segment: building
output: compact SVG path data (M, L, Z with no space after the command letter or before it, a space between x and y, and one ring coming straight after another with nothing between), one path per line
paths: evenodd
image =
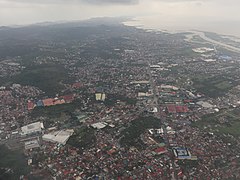
M33 140L25 142L25 149L27 150L37 148L41 147L40 146L38 140Z
M173 147L174 156L175 154L176 159L191 159L191 155L190 151L186 148L179 147L175 147L174 149Z
M40 100L38 101L37 101L36 105L38 106L36 107L40 107L44 106L43 102L44 101Z
M36 104L31 101L28 101L27 106L27 107L29 111L34 109L36 105L34 105Z
M77 89L81 88L83 85L83 84L79 82L75 82L77 83L72 84L72 88Z
M105 93L96 93L95 96L96 100L99 101L105 101L106 97Z
M64 104L65 102L65 100L63 99L57 99L55 98L53 103L55 104L53 105Z
M62 98L57 99L59 98L52 99L54 98L47 98L49 99L44 99L43 102L44 106L51 106L59 104L64 104L65 102L66 101ZM69 102L71 101L70 99Z
M74 132L74 130L72 129L69 129L65 130L55 131L48 134L44 134L42 138L43 138L44 141L46 141L60 144L65 145L70 137Z
M204 101L198 101L196 104L203 107L204 108L209 109L215 107L213 105L208 102Z
M52 98L47 98L49 99L44 99L43 102L44 106L50 106L54 105L54 99Z
M98 122L100 123L95 123L91 125L93 128L102 129L106 127L108 125L106 123L102 123Z
M179 90L179 88L171 85L161 85L160 88L162 89L166 89L175 90L175 91Z
M168 152L166 148L167 147L159 147L155 149L154 152L159 155L163 154Z
M25 126L21 127L21 134L24 135L29 135L37 133L41 133L44 128L43 123L41 122L34 122L36 123L29 124Z
M130 83L133 84L140 84L138 85L143 84L150 84L150 81L144 80L142 81L134 81Z
M74 101L74 94L69 94L71 95L67 95L59 97L61 99L65 99L63 100L67 103L72 103L70 102Z

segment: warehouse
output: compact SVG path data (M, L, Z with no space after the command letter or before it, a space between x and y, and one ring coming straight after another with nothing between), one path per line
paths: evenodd
M37 133L41 133L44 128L43 123L41 122L34 122L36 123L29 124L25 126L21 127L21 134L24 135L29 135Z
M63 130L57 131L47 134L43 135L43 137L42 137L44 141L46 141L60 144L65 145L68 140L72 135L74 132L74 130L72 129L66 129L68 130Z

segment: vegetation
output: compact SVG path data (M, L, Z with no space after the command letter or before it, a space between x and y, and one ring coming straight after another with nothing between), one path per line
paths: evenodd
M20 179L18 178L22 175L27 175L29 172L29 168L28 168L26 160L23 154L19 151L13 151L9 150L6 146L1 145L0 148L0 179ZM6 169L10 169L10 171L6 171Z
M19 74L12 78L13 83L18 83L24 85L30 85L35 86L46 92L47 95L54 95L64 89L64 86L60 83L68 81L68 76L66 71L62 66L54 64L45 64L47 65L42 65L32 66L24 70Z
M81 149L85 149L90 147L95 143L96 139L95 133L93 128L85 126L81 126L79 129L75 130L74 136L73 134L69 139L67 143L68 144L77 148Z
M190 57L197 57L198 54L191 50L193 49L189 47L185 47L187 48L183 48L179 51L176 51L175 54L176 55Z
M64 128L68 128L76 126L80 124L80 123L75 114L74 115L74 111L82 106L80 100L76 100L71 103L52 106L46 107L36 107L31 113L32 118L43 117L45 117L44 125L46 128L57 125L60 126Z
M71 113L75 111L75 109L80 108L82 104L81 103L79 100L76 100L71 103L67 104L62 104L53 106L45 107L37 107L31 112L31 116L34 117L44 116L50 118L58 118L60 117L62 113L67 113L67 114Z
M240 130L239 132L240 126L240 109L234 109L232 110L223 110L217 113L210 114L206 115L204 115L200 121L193 123L193 125L198 127L201 128L209 128L213 130L213 132L214 132L221 135L224 134L231 134L231 135L239 137L240 135Z
M215 76L213 77L205 77L201 76L193 79L194 85L194 86L198 91L203 93L208 96L214 98L219 97L224 95L230 90L234 87L234 83L232 83L231 79L228 79L224 77Z
M219 133L224 134L230 134L236 136L240 136L240 131L239 133L240 126L240 122L235 122L233 123L229 126L224 126L218 127L218 129Z
M124 130L121 133L122 138L120 140L120 144L123 146L128 146L126 147L132 146L136 146L138 141L141 134L145 132L146 129L153 128L159 128L161 125L161 123L159 119L152 117L141 117L131 122L129 126Z
M137 101L137 99L133 98L129 98L124 96L118 95L110 95L112 94L108 95L106 100L104 102L105 105L109 106L113 106L117 101L118 100L119 100L126 103L126 104L131 105L135 105Z

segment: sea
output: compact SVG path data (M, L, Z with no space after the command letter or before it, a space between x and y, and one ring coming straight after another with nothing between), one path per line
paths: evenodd
M175 32L183 32L195 30L199 31L212 32L222 35L233 36L240 38L240 22L234 21L216 21L192 19L183 19L175 18L177 19L169 18L164 18L160 16L146 16L144 17L137 17L127 21L123 23L129 26L133 26L144 29L148 29L159 31L165 31L174 33Z

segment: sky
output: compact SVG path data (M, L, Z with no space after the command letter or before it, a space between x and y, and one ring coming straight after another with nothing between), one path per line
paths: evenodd
M135 17L133 22L128 24L142 25L148 28L179 30L196 29L213 31L228 34L240 35L240 13L239 9L240 5L240 0L0 0L0 26L13 25L19 25L51 21L64 21L81 20L96 17L115 17L128 16Z

